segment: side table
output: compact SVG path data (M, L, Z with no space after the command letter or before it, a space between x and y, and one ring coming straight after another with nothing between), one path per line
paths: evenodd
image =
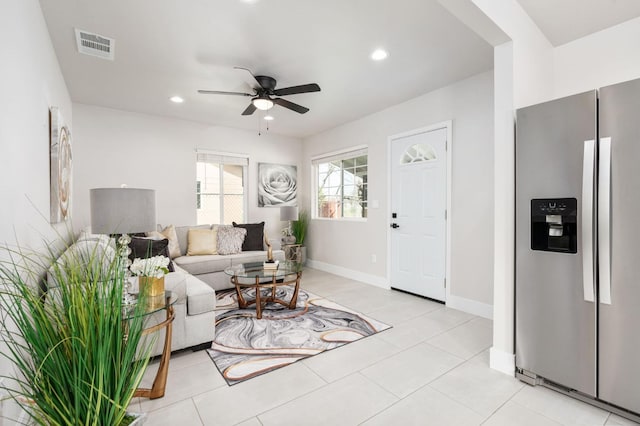
M302 258L302 244L283 244L282 249L285 254L285 259L294 262L302 263L303 259Z
M161 310L166 310L166 319L159 323L143 330L142 335L148 335L164 328L166 329L164 344L159 367L155 378L151 388L138 388L134 393L134 397L144 397L154 399L163 397L165 393L168 370L171 353L172 325L175 315L173 306L178 299L176 294L170 291L165 291L164 302L149 304L144 313L145 317Z

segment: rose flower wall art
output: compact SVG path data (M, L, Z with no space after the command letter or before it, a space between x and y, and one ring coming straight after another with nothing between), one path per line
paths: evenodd
M258 207L293 206L297 205L297 166L263 163L258 163L258 170L259 179L258 192Z

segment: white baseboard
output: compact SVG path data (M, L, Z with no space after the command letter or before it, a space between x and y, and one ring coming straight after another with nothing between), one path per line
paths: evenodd
M492 320L493 318L493 305L487 304L470 299L465 298L449 294L446 301L446 306L455 309L459 310L475 315Z
M515 376L515 355L511 353L505 352L501 350L491 346L490 351L490 368L501 372L510 376Z
M312 268L337 275L341 276L368 284L385 289L390 289L389 283L384 277L368 274L358 271L330 264L324 262L307 259L306 265Z

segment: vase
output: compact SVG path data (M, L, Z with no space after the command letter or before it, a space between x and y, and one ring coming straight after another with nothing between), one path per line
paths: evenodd
M150 297L164 296L165 292L164 283L164 276L159 278L153 277L139 276L139 291L141 294L145 294Z
M295 244L296 242L296 237L294 236L284 236L282 239L282 244L284 245L288 245Z

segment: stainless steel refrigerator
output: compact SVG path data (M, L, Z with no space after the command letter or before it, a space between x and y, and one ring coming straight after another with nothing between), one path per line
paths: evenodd
M613 410L618 406L628 418L640 412L640 80L627 82L517 110L516 139L516 305L515 311L516 375L528 383L548 386Z

